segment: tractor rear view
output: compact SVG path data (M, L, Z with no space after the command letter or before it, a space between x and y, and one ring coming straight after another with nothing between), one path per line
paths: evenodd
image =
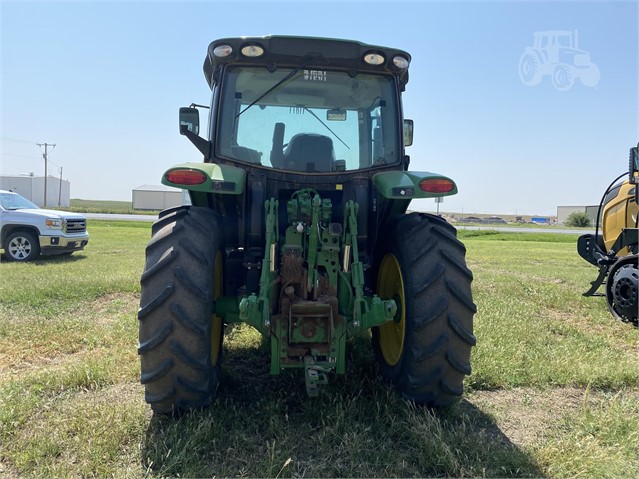
M614 317L637 326L639 307L638 233L639 229L639 192L637 186L639 182L639 162L638 147L630 148L628 179L619 182L626 172L616 178L606 190L600 203L595 234L582 235L578 240L578 253L587 261L599 268L599 275L591 284L591 288L583 296L590 296L602 295L596 292L601 286L605 286L605 295L608 307Z
M158 414L210 405L218 386L225 326L242 322L251 325L270 340L270 373L276 375L289 368L301 369L309 396L315 396L332 375L346 375L346 351L351 337L372 330L372 347L381 378L395 385L402 397L433 407L450 405L462 395L464 377L469 374L475 310L471 290L472 274L465 262L465 246L456 238L456 230L439 216L406 212L412 199L440 197L458 193L453 179L431 172L409 172L405 147L412 143L413 122L403 119L401 95L407 85L410 55L401 50L344 40L303 37L273 36L223 39L211 43L203 66L212 93L206 139L200 135L199 113L195 105L180 109L180 130L204 156L202 163L182 163L166 170L162 183L189 191L191 204L163 211L153 227L141 281L139 320L139 353L146 400Z

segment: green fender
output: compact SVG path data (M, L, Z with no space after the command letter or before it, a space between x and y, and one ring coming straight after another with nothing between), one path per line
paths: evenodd
M209 193L220 194L239 195L244 192L246 179L246 172L242 169L233 166L210 163L188 163L176 165L166 171L162 178L162 184L173 187L189 190L190 193Z
M429 198L456 195L458 191L456 184L453 180L445 176L430 172L388 171L377 174L373 176L373 183L383 197L389 199L404 199Z

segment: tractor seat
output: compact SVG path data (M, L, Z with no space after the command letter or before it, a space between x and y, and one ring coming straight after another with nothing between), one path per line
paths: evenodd
M301 133L293 136L290 140L284 152L284 167L291 170L311 172L332 172L335 159L335 155L332 139L324 135L305 133Z

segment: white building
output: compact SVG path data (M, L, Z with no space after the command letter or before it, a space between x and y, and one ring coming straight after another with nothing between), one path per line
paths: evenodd
M132 190L132 206L134 210L161 210L185 204L189 204L189 197L187 191L163 185L142 185Z
M66 208L70 206L70 181L64 180L51 176L47 176L46 187L46 205L44 200L45 196L45 184L44 177L32 175L0 175L0 189L13 191L28 199L40 207L59 207Z

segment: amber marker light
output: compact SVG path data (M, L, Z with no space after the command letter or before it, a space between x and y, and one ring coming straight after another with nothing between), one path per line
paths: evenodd
M204 183L207 179L207 176L202 172L197 170L187 169L176 169L168 172L165 175L166 180L170 182L175 184L186 185L196 185Z
M443 178L429 178L422 180L419 184L419 188L423 191L430 193L447 193L453 191L455 188L455 183L451 180Z

